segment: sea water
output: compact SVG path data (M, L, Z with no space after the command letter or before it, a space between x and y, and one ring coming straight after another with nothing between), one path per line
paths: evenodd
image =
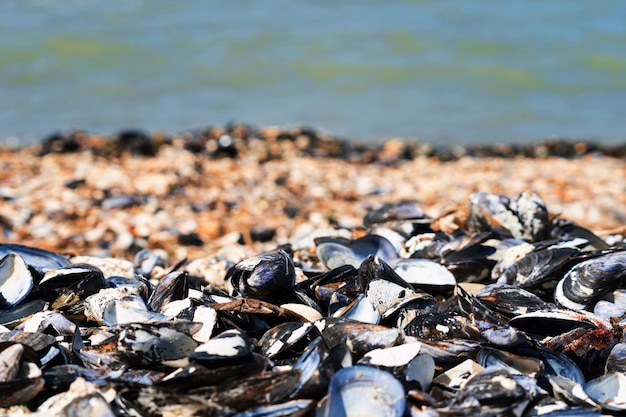
M5 0L0 3L0 139L25 143L36 141L59 129L75 128L106 134L129 128L174 132L237 121L260 125L308 125L359 141L374 142L393 137L415 138L429 142L461 144L534 141L553 136L615 143L626 140L626 2L558 0L545 1L387 0L304 1L284 0L173 1L169 0Z

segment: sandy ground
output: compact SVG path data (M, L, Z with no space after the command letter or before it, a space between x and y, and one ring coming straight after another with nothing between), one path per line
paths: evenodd
M190 258L209 255L224 246L241 243L251 252L290 241L315 229L339 226L358 230L367 211L386 203L415 199L431 217L445 216L446 228L463 222L471 192L484 191L515 197L522 191L534 191L544 199L551 215L571 220L604 235L619 231L626 223L626 160L587 154L576 159L515 157L510 159L461 157L458 161L446 162L423 156L390 164L348 162L332 158L317 158L292 154L264 162L252 152L235 158L212 158L199 153L192 153L174 144L161 147L153 158L125 155L113 157L97 156L88 150L75 153L53 153L40 156L35 148L0 152L0 214L1 240L69 253L89 253L130 258L138 248L164 249L170 256ZM265 235L271 238L268 243L256 242Z

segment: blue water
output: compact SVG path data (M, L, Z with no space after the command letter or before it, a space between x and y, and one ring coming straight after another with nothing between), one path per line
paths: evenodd
M612 143L626 140L626 1L465 1L461 0L387 1L204 1L128 0L123 2L98 0L14 1L0 1L0 138L28 143L62 128L79 128L98 133L112 133L125 128L157 129L170 133L237 120L258 125L312 125L358 141L376 141L395 136L418 138L425 141L451 143L526 142L554 136Z

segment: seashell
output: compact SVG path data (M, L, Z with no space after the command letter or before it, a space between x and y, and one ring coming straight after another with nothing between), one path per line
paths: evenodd
M301 317L303 321L307 321L312 323L322 319L323 317L319 311L312 307L303 304L293 303L286 303L279 306L283 309L289 311Z
M157 253L148 249L143 249L138 251L134 259L134 265L137 269L140 274L146 277L149 277L156 266L163 266L165 265L164 261L166 261L163 254Z
M490 367L496 367L507 370L511 375L520 374L535 378L542 372L544 367L542 361L538 359L516 355L512 353L496 349L485 347L479 351L476 359L479 364L485 368Z
M202 323L202 327L199 331L192 335L193 339L201 343L204 343L209 341L217 324L217 314L216 310L210 307L201 305L195 308L193 316L192 321L196 323Z
M625 396L626 388L626 375L621 372L610 372L595 379L589 381L583 384L583 390L594 402L604 410L611 412L622 412L626 411L626 400Z
M198 416L202 415L213 416L223 416L228 417L235 414L235 410L206 400L196 395L189 395L185 393L177 392L158 386L150 386L131 384L122 384L116 391L116 408L123 410L124 415L141 416Z
M357 257L363 260L370 256L378 257L386 261L397 258L398 257L396 249L392 243L387 239L385 237L373 234L369 234L360 238L350 241L347 246L350 248Z
M411 259L399 259L390 261L389 264L398 275L405 281L413 286L421 289L427 292L439 292L452 290L456 285L456 280L453 274L444 266L431 260L410 258Z
M511 317L536 311L556 309L555 305L546 302L531 292L515 286L494 284L486 286L475 294L475 297L486 305L490 309L507 317Z
M422 344L419 342L411 342L391 347L375 349L365 354L358 364L387 368L392 368L405 366L419 354Z
M9 254L15 254L20 256L24 261L28 265L38 269L52 269L61 268L69 265L67 258L61 255L51 252L18 244L0 243L0 256L4 257Z
M532 347L520 347L515 352L522 356L539 359L543 362L543 374L548 377L552 376L566 379L578 384L584 383L585 378L580 368L570 359L566 356L556 351L540 347L536 348Z
M592 308L595 303L604 295L612 291L618 287L626 276L626 251L611 253L579 263L572 268L558 284L555 291L555 299L557 303L564 307L574 310L580 310Z
M8 309L20 303L31 291L33 287L33 278L24 260L18 255L12 253L3 257L0 261L0 309Z
M148 305L152 311L160 312L160 309L166 304L171 301L185 299L188 295L188 277L187 273L179 271L174 271L161 278L152 293L148 301Z
M387 416L394 416L399 417L405 414L405 393L401 383L390 373L366 366L353 366L339 371L332 377L328 392L328 397L324 417L343 417L360 415Z
M153 312L148 309L143 300L138 296L126 296L120 299L109 300L104 308L102 312L101 321L104 326L112 326L130 323L142 323L151 321L154 322L167 319L165 315Z
M340 317L365 323L376 324L380 323L381 316L380 312L375 309L370 299L363 294L361 294L346 306L339 309L330 315L333 317Z
M403 336L400 330L396 328L388 329L380 329L382 330L370 329L367 330L363 329L354 331L347 335L345 339L345 343L349 350L354 353L357 357L361 357L366 354L376 349L382 349L391 347L402 341Z
M225 331L214 337L208 341L196 347L193 352L189 354L189 358L203 362L210 362L236 359L247 355L253 350L253 343L246 335L239 331L234 329Z
M274 327L264 333L258 343L262 353L270 359L275 357L286 351L301 351L308 345L308 341L300 350L297 346L309 333L315 327L310 323L288 322Z
M316 255L320 260L324 266L330 270L341 267L345 265L349 265L357 269L362 262L364 260L355 254L349 247L335 242L325 242L317 245L316 248Z
M131 363L135 362L151 364L179 359L191 354L198 345L187 333L176 329L177 324L164 322L151 324L141 323L122 324L112 328L116 333L113 339L116 345L113 357L123 358ZM92 346L106 346L110 339L106 339L102 342L93 344Z
M276 301L276 298L284 298L286 293L295 283L295 269L292 261L289 255L281 249L276 250L278 251L271 252L247 259L235 265L229 272L229 277L232 290L243 297L257 298L261 300L268 300Z
M626 309L617 305L617 304L604 300L600 300L595 303L593 310L593 313L597 316L605 320L609 321L612 319L616 319L618 320L626 316Z
M393 204L385 204L378 208L369 211L365 216L363 220L363 225L366 227L370 227L376 224L384 223L393 221L420 220L427 222L430 222L429 218L415 202L411 201L402 202Z
M481 192L470 195L470 204L469 217L467 221L467 227L471 232L491 230L492 225L502 227L506 230L515 238L532 242L546 239L549 235L550 225L547 209L545 203L536 193L522 192L514 202L506 196Z
M626 343L618 343L613 346L610 352L606 363L605 370L605 374L613 371L622 372L622 373L626 371Z
M73 264L65 267L47 271L39 284L40 289L49 292L53 300L52 308L66 311L75 304L79 303L90 295L95 294L106 285L102 272L94 266L87 264Z
M48 304L45 300L39 299L34 299L34 300L22 303L9 310L2 311L0 315L0 325L5 325L8 327L12 328L19 324L24 318L42 311L46 308Z
M236 380L261 373L264 369L268 369L273 366L270 360L260 354L253 353L239 358L235 361L217 361L204 364L194 361L183 367L178 368L155 383L160 387L179 392L185 392L192 388L196 388L213 385L218 385L229 379Z
M53 311L41 311L32 315L26 319L18 326L14 329L30 333L49 332L53 332L59 335L65 336L69 336L73 335L76 329L76 325L61 314Z
M432 383L436 368L434 359L429 354L417 354L408 364L403 373L406 381L411 382L413 381L419 383L419 391L428 392Z
M436 384L445 386L449 389L458 389L465 384L468 378L484 369L480 364L470 359L467 359L459 364L449 369L435 377L432 382Z
M515 208L522 227L522 235L513 237L525 240L535 242L547 239L550 233L551 225L549 221L548 211L545 202L537 193L523 192L517 197Z
M582 239L585 243L583 244L586 246L585 250L606 250L610 247L606 242L589 230L579 225L567 220L557 218L553 221L550 234L554 239L565 240Z
M494 367L489 368L485 368L470 377L461 388L458 394L458 398L471 397L475 398L480 404L480 415L515 415L520 416L528 404L527 392L512 376L507 370Z
M190 390L189 394L206 398L210 401L231 408L241 411L254 407L272 404L276 404L285 401L298 383L300 376L298 372L286 371L270 371L240 379L228 380L217 386L213 387L199 388Z
M519 286L526 288L536 286L550 280L556 280L560 278L558 274L567 262L571 261L573 257L581 252L573 248L556 248L554 249L545 249L533 252L523 257L509 267L504 270L498 279L498 283Z
M4 348L0 353L0 407L9 407L21 402L23 403L29 401L34 398L42 391L44 384L41 371L38 366L34 363L24 360L23 355L25 351L24 347L20 344L13 344Z

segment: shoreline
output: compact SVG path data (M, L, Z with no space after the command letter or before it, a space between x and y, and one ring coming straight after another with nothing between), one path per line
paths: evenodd
M425 142L413 137L395 137L367 143L341 136L308 126L259 126L232 123L222 126L199 128L171 134L160 131L150 132L138 129L126 129L110 135L93 134L85 131L72 129L57 131L34 143L12 146L0 144L0 149L10 150L37 149L40 154L78 152L88 150L96 154L107 156L119 156L124 153L152 157L162 146L177 145L195 153L202 153L211 157L237 157L264 147L268 149L267 159L281 158L283 152L292 152L304 156L336 158L365 163L377 162L390 163L400 160L409 160L419 157L433 157L443 162L456 160L466 156L478 158L491 157L513 158L521 156L529 158L561 157L576 158L586 155L599 155L618 158L626 158L626 140L622 143L604 144L600 141L562 138L549 138L522 143L506 143L440 144Z

